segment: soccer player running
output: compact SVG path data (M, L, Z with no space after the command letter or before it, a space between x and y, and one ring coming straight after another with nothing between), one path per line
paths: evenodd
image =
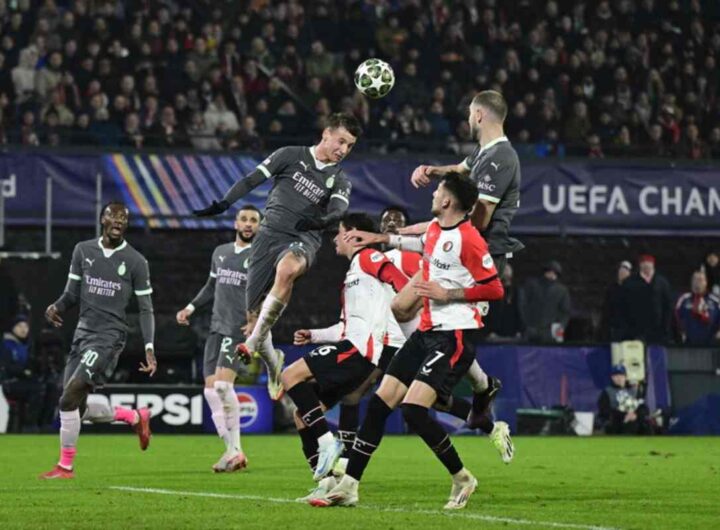
M245 294L251 244L258 230L262 214L255 206L245 205L236 213L235 224L236 236L234 242L220 245L213 251L210 272L206 283L190 303L175 316L179 325L189 326L189 317L213 301L210 332L205 345L203 364L203 374L205 381L204 394L210 408L212 419L218 434L225 444L225 452L211 468L217 473L238 471L246 467L248 462L240 443L240 409L234 389L234 382L242 367L239 359L234 353L237 345L243 342L245 338L241 330L246 325Z
M88 395L98 386L102 386L113 373L125 344L128 327L126 309L134 292L138 300L141 331L145 345L145 363L141 362L139 370L152 376L158 368L154 353L154 319L151 295L152 291L147 260L123 238L128 226L129 212L124 203L112 202L103 208L101 216L102 237L78 243L73 250L66 288L60 298L46 309L46 318L55 328L63 325L61 314L79 304L79 319L64 372L63 391L59 401L61 451L59 463L51 470L38 478L45 479L74 479L74 463L82 419L97 423L121 421L131 425L138 435L141 449L145 450L149 444L151 433L149 424L150 412L147 408L136 410L118 407L113 410L106 404L87 401Z
M472 153L459 164L444 166L421 165L414 170L410 180L415 187L425 186L451 172L469 176L478 188L478 199L472 214L472 222L488 243L491 255L501 278L506 263L514 254L525 247L521 242L509 236L509 227L519 206L521 177L519 160L516 152L505 135L503 125L507 112L507 103L499 92L489 90L478 93L470 103L468 120L472 137L478 140L478 144ZM468 374L468 378L473 388L474 398L467 424L472 428L479 428L488 435L505 463L512 461L514 450L508 425L504 422L493 422L488 408L502 386L497 378L486 376L475 362ZM424 233L429 223L425 222L410 226L400 232L407 235Z
M360 244L385 243L400 249L423 252L422 277L414 283L414 289L422 297L423 307L420 325L394 357L378 389L370 400L366 417L358 433L345 474L337 486L326 495L309 501L314 506L357 505L359 482L373 453L381 442L386 420L394 408L402 403L403 416L408 424L425 442L445 466L452 478L451 495L445 509L459 509L464 507L478 482L465 467L443 427L429 415L429 410L438 399L446 398L474 361L478 330L483 326L478 303L503 297L503 289L486 243L467 218L479 195L474 185L457 174L449 173L443 177L433 196L432 213L435 217L423 238L363 233L354 230L346 234L346 238L357 238Z
M274 152L251 173L231 187L221 201L214 201L208 208L194 212L199 216L210 216L222 213L233 203L270 178L276 179L267 201L264 218L251 250L247 289L248 330L253 330L244 343L237 346L236 352L247 364L253 353L259 354L268 367L268 387L271 398L279 399L283 392L280 378L284 357L276 354L269 336L270 330L280 317L289 302L294 284L310 267L321 244L321 231L341 219L349 205L351 183L338 164L350 153L362 131L359 121L350 114L337 113L330 116L319 143L311 147L299 146L284 147Z
M392 295L384 286L389 284L396 293L409 281L380 251L365 247L358 247L346 240L345 235L350 230L372 231L374 227L371 219L364 214L348 214L341 221L338 234L334 239L337 254L345 257L351 262L343 284L341 321L324 330L296 330L294 343L298 345L313 343L327 344L316 348L283 371L282 380L287 392L297 407L295 419L302 442L303 451L314 473L313 478L322 483L307 499L326 493L336 485L333 476L324 479L332 470L343 450L343 443L335 438L330 431L323 410L333 406L345 396L354 392L363 393L374 383L380 373L377 369L383 350Z

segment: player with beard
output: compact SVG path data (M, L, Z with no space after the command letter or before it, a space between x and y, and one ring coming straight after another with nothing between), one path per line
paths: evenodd
M139 436L141 449L146 450L150 440L150 411L146 408L136 410L120 407L111 410L107 404L87 401L88 395L97 387L103 385L112 374L124 349L128 327L126 309L134 293L138 301L140 326L145 346L145 363L141 362L139 370L152 376L158 368L154 353L154 319L151 295L152 291L147 260L124 239L129 219L129 210L122 202L111 202L103 208L100 220L102 227L102 238L77 243L73 251L67 285L61 297L46 309L45 316L52 325L59 328L63 325L62 313L79 304L79 319L64 372L63 391L59 401L61 451L59 463L50 471L41 475L41 479L74 479L74 461L77 451L77 442L83 420L99 423L122 421L132 426Z
M350 153L362 131L360 124L351 114L338 113L330 116L319 143L311 147L301 146L284 147L274 152L251 173L231 187L220 202L215 201L207 208L194 212L199 216L217 215L227 210L229 206L269 179L275 178L265 209L265 215L251 252L246 293L249 335L243 344L238 345L235 352L248 364L254 352L262 357L268 367L268 388L271 398L278 400L282 395L283 389L280 379L284 359L275 352L268 334L289 303L294 284L312 265L321 243L322 230L335 224L347 212L352 185L339 164Z
M179 325L189 326L189 318L198 310L213 302L210 332L205 345L203 368L205 383L204 394L210 408L212 418L218 434L225 444L225 451L218 462L211 467L216 473L237 471L246 467L248 462L240 443L240 409L234 389L234 383L238 373L244 370L235 352L236 346L245 340L242 330L246 324L245 297L250 250L261 220L261 213L254 205L244 205L237 213L235 221L236 241L218 246L212 255L210 272L206 283L190 303L175 316Z
M353 447L346 472L341 481L328 494L308 501L316 507L357 505L359 483L371 457L381 442L386 421L394 408L401 404L405 420L433 451L452 477L451 495L445 509L462 509L477 486L477 481L465 467L443 427L428 413L438 400L444 402L474 361L479 330L483 325L478 303L502 298L503 289L486 243L469 221L468 216L477 199L477 190L471 182L457 174L446 174L433 195L431 212L435 217L423 238L370 233L353 230L344 235L358 247L379 243L424 254L420 278L412 287L422 300L423 306L419 327L408 339L392 360L380 385L368 404L368 410ZM318 458L321 462L326 455L322 446Z
M414 170L410 180L415 187L423 187L449 173L458 173L469 177L476 185L479 195L471 217L473 225L479 230L487 242L494 262L501 278L506 262L525 246L521 242L509 236L510 225L519 206L521 177L518 155L505 135L503 125L507 112L507 103L500 92L489 90L478 93L469 106L468 120L472 137L478 140L478 145L468 157L458 164L443 166L421 165ZM499 379L485 375L475 362L467 374L473 390L473 402L467 425L472 428L479 428L488 435L505 463L509 463L514 453L509 427L505 422L492 422L490 410L490 404L501 388ZM400 321L411 318L419 305L419 299L412 296L409 289L398 297L396 308ZM403 235L418 235L424 233L430 222L414 224L400 231ZM482 311L487 312L489 306L485 305Z

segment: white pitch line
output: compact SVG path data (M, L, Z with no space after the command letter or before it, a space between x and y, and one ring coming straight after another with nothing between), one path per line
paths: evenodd
M553 522L492 516L466 512L458 513L437 511L422 509L415 510L399 508L390 508L368 505L361 505L356 508L380 512L385 512L439 516L481 521L496 523L550 527L583 530L619 530L618 528L581 524ZM298 504L295 500L283 498L266 497L254 495L230 494L206 492L195 492L150 488L143 488L124 486L110 486L109 489L134 493L147 493L164 495L183 496L258 501L285 504Z

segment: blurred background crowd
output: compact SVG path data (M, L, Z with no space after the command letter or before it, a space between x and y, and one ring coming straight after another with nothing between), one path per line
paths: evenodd
M718 97L720 40L720 4L711 0L522 0L506 3L490 0L263 1L189 0L0 0L0 143L32 146L97 145L108 147L226 149L257 151L315 136L331 111L350 111L362 119L368 132L363 147L385 152L435 150L465 154L474 146L466 122L467 105L478 88L502 91L511 106L507 124L510 139L526 153L541 157L558 155L676 157L700 159L720 157L720 101ZM374 103L356 91L352 79L356 65L373 55L388 60L396 72L396 86L388 97Z

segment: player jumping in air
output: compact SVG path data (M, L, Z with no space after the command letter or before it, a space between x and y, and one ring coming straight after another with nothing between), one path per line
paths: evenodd
M60 461L52 470L39 477L43 479L74 478L73 466L82 419L97 423L121 421L133 426L139 437L141 450L147 449L151 435L149 423L150 413L148 409L133 410L116 406L113 412L107 404L86 401L95 386L102 386L113 373L125 344L128 327L125 310L134 292L138 300L141 331L145 345L146 362L140 364L139 370L152 376L157 368L153 345L154 331L154 320L148 263L142 255L127 243L124 236L128 226L129 212L123 203L111 202L101 211L102 237L78 243L73 251L67 285L61 297L46 309L46 319L56 327L62 327L63 321L60 315L76 305L80 304L79 319L64 372L63 391L59 401L60 417Z
M188 326L191 314L213 301L210 332L205 345L203 368L205 383L204 394L210 408L212 418L219 436L225 442L225 451L217 463L212 466L215 472L233 472L247 467L247 459L242 450L240 439L240 410L234 389L234 383L238 373L243 370L239 359L235 354L235 347L246 339L241 330L246 325L245 294L251 244L257 232L261 218L260 210L251 205L244 205L237 213L235 221L236 238L234 242L217 246L212 255L210 272L206 283L191 302L176 315L178 324Z
M325 420L323 408L331 408L345 396L354 393L361 395L375 382L380 373L376 368L387 353L384 347L391 297L407 283L407 277L382 253L368 247L359 248L344 239L350 229L373 230L372 220L364 214L348 214L341 221L338 234L335 238L336 252L351 262L343 284L341 321L326 329L298 330L295 334L295 344L324 343L284 370L282 378L288 394L297 406L295 418L304 453L314 473L314 479L322 483L307 499L325 493L335 486L334 477L325 478L332 470L343 449L343 443L332 435Z
M414 282L414 288L424 303L419 327L394 357L378 389L371 399L365 419L358 433L344 477L329 494L309 501L314 506L355 505L358 501L359 481L373 453L381 442L386 420L396 406L402 403L403 415L408 424L425 442L445 466L452 478L451 494L445 509L459 509L464 507L478 482L463 465L449 437L440 424L429 415L429 410L438 399L445 399L474 362L478 331L482 326L479 302L500 299L503 295L503 288L486 244L467 218L478 196L474 185L457 174L445 174L433 196L432 213L435 217L422 239L411 237L350 231L345 238L357 238L358 244L384 243L401 249L424 253L420 280Z
M221 201L195 213L199 216L217 215L228 209L230 205L270 178L276 179L267 201L264 218L251 250L247 289L248 327L252 332L243 344L238 345L236 352L248 363L253 352L258 353L267 364L269 393L273 399L279 399L283 391L280 379L284 357L276 354L269 337L270 330L280 317L289 302L295 281L309 269L321 244L321 231L341 219L349 205L351 183L338 164L350 153L362 131L359 122L351 115L339 113L330 116L319 143L311 147L295 146L282 148L274 152L251 173L231 187Z
M434 166L422 165L416 168L411 177L412 184L417 187L426 186L434 179L439 179L451 172L468 175L478 188L478 198L471 217L473 225L479 230L487 242L493 259L501 277L506 263L517 252L525 248L521 242L509 236L509 227L519 206L521 177L519 160L516 152L505 135L503 125L507 112L507 103L499 92L489 90L478 93L470 104L468 118L471 134L479 142L473 152L459 164L444 166ZM478 428L487 433L505 463L512 461L514 450L508 425L504 422L492 422L489 406L501 387L500 381L483 373L475 362L468 371L468 379L473 388L474 398L468 421L469 427ZM429 223L425 222L401 229L399 233L408 235L424 233ZM414 301L404 293L400 300L406 300L409 307Z

